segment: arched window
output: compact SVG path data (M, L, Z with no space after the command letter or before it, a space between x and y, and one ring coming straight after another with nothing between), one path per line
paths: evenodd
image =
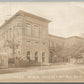
M35 62L38 62L38 52L36 50L35 55Z
M27 51L27 58L30 63L30 51Z
M45 52L42 52L42 62L46 61L45 60Z

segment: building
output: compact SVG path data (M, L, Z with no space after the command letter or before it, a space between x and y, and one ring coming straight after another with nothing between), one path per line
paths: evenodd
M20 11L18 12L12 17L3 24L0 29L0 52L4 52L8 53L9 64L15 64L17 59L21 60L25 60L26 62L26 59L29 64L32 60L34 63L39 62L37 63L48 64L49 62L49 49L48 32L48 24L50 21L46 19L39 17L35 15L30 14L23 11Z
M79 50L84 50L83 47L81 49L81 46L83 46L84 46L84 39L81 38L76 36L68 38L65 38L52 35L48 34L48 25L50 21L44 18L28 13L27 13L23 11L20 11L18 12L8 20L6 20L4 24L0 27L0 53L7 53L7 57L8 55L7 59L4 58L6 57L1 58L0 62L1 61L2 63L2 60L6 60L3 64L7 62L7 61L8 58L8 63L7 65L11 67L14 66L20 66L36 65L40 65L38 64L46 65L50 63L76 63L83 63L84 59L84 57L80 57L77 59L73 58L76 54L76 58L80 52L81 51ZM76 52L75 54L73 53ZM79 45L80 43L81 45ZM78 48L80 47L80 49Z
M7 53L8 62L8 66L18 66L35 65L40 65L38 64L46 65L50 63L72 63L78 62L76 63L83 63L84 59L82 58L77 59L77 60L73 58L74 52L76 51L78 54L80 50L79 51L75 50L77 49L82 46L78 43L82 44L83 47L84 43L84 39L81 38L76 36L75 37L65 38L52 35L48 34L48 25L50 21L44 18L28 13L25 12L20 10L13 16L8 20L6 20L4 24L0 27L0 53ZM5 57L4 60L6 60Z
M49 62L52 63L56 63L63 62L63 60L62 56L60 56L62 48L64 47L65 38L52 35L49 34L49 38L48 36L49 40Z

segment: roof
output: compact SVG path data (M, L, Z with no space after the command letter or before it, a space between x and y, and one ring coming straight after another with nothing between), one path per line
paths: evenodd
M84 38L83 38L79 36L74 36L66 38L62 37L49 34L47 34L51 37L63 39L71 39L75 38L78 39L84 39Z
M84 39L82 37L78 36L71 36L73 37L69 37L66 39L70 39L73 38L71 39L75 38L80 39Z
M29 16L36 19L41 20L45 22L49 22L47 23L51 22L51 21L42 17L29 13L26 12L21 10L17 13L21 13L27 16Z
M63 37L57 36L49 34L47 34L51 37L63 39L66 39Z
M48 23L52 21L46 19L33 14L28 13L21 10L19 11L8 20L3 24L2 25L0 28L1 28L9 22L16 16L19 14L26 16L27 16L40 20L44 22L47 22Z

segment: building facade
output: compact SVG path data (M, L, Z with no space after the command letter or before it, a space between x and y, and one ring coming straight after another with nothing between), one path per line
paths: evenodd
M1 26L0 31L0 52L4 52L8 53L9 63L10 63L14 62L10 60L14 59L15 62L17 60L15 59L20 59L27 60L28 62L32 61L37 62L44 64L48 64L49 62L49 48L48 33L48 24L50 21L46 19L30 14L23 11L20 11L18 12L12 17Z
M60 57L61 51L64 46L65 39L62 37L60 37L52 35L49 34L49 38L48 36L49 40L49 62L52 63L58 63L63 62L64 59L61 55Z

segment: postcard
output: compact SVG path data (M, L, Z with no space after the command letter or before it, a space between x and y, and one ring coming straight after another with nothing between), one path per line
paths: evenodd
M56 2L33 2L35 1L29 2L25 2L27 1L22 2L18 1L20 2L0 2L0 82L11 82L15 83L18 82L22 83L23 82L49 82L49 83L54 82L54 83L59 82L84 82L84 2L75 2L73 1L69 2L64 2L60 1Z

